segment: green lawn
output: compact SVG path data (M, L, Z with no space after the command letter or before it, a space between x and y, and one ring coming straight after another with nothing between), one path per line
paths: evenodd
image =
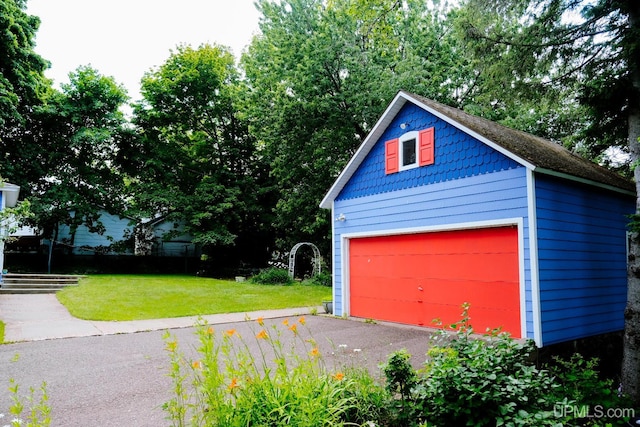
M57 297L73 316L88 320L101 320L118 321L204 315L211 314L297 307L311 307L320 306L322 301L331 300L331 288L323 286L299 284L288 286L270 286L189 276L145 275L91 275L81 281L79 286L67 288L57 293Z

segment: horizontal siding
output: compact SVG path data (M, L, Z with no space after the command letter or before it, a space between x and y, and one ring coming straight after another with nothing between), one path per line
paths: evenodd
M626 302L626 215L632 213L634 208L634 198L548 176L536 176L536 185L540 294L542 337L544 345L620 330L624 327L623 313Z
M78 227L76 231L73 246L73 254L92 254L96 251L90 248L95 248L103 246L108 246L125 239L133 230L133 226L130 225L131 219L121 217L104 212L100 215L100 221L105 228L105 232L102 234L92 232L84 225ZM69 242L71 238L69 226L63 225L59 227L58 241Z
M342 271L343 267L341 240L343 234L362 233L375 233L387 230L398 230L425 227L433 227L510 218L523 218L525 226L524 233L525 254L529 253L527 214L526 169L521 168L504 170L490 174L480 175L413 188L349 199L335 200L334 205L334 215L345 214L346 221L334 221L334 308L337 315L342 315L343 297ZM525 262L526 331L528 337L533 338L532 302L529 263Z

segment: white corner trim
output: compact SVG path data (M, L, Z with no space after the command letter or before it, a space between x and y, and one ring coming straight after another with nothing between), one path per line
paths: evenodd
M543 346L541 317L539 271L537 235L537 226L535 182L535 177L533 171L527 170L527 177L528 220L529 224L529 243L531 282L534 339L536 346L541 347Z

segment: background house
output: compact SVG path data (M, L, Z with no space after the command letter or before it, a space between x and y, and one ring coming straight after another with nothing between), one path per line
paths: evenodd
M462 302L470 302L471 323L476 331L499 327L515 336L534 339L538 347L623 329L626 288L627 215L635 211L635 185L614 173L575 155L556 143L482 119L407 92L399 92L324 198L320 206L332 210L333 280L334 314L434 327L433 319L440 318L445 325L460 320Z
M73 231L68 225L63 224L59 225L57 239L52 247L49 239L44 239L37 231L25 232L7 246L6 255L10 258L13 269L17 272L39 273L44 272L101 273L196 273L200 266L200 248L192 242L192 236L184 232L184 228L162 218L144 221L112 214L103 209L99 216L100 227L90 228L82 224Z
M194 243L191 235L184 231L184 225L168 220L164 217L160 217L150 220L141 222L137 225L136 234L136 254L143 254L164 257L196 257L201 255L200 247Z
M56 245L65 248L65 252L73 255L116 254L133 254L133 250L125 248L127 245L119 245L113 247L114 244L122 243L133 236L133 230L135 222L132 218L124 217L112 214L103 209L100 212L99 220L102 225L103 229L101 233L91 229L85 225L80 225L73 232L68 224L59 224ZM44 240L45 245L49 245L49 240ZM72 210L69 215L74 216L74 212Z

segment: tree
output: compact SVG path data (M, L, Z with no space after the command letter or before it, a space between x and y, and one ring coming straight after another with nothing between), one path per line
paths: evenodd
M131 190L134 195L135 207L141 214L150 217L161 215L183 226L219 266L231 266L235 256L246 263L265 262L268 253L270 229L260 208L269 200L270 186L253 138L249 134L247 125L236 109L241 87L233 56L226 47L206 44L196 49L188 46L179 46L163 65L145 75L142 81L142 102L134 108L134 120L140 135L138 168Z
M93 232L101 233L105 230L99 218L102 208L113 214L123 214L125 208L123 195L125 175L122 171L122 152L127 150L130 142L124 116L120 108L128 99L125 89L116 83L113 78L103 76L89 66L83 66L70 74L70 83L62 85L62 91L51 91L44 105L35 111L31 130L28 136L31 144L41 146L43 151L39 158L42 169L40 176L29 184L30 197L34 214L33 223L43 229L45 237L56 240L58 228L61 224L69 225L73 237L78 226L85 225Z
M25 14L26 0L0 0L0 159L1 157L0 170L6 179L24 187L32 175L33 168L27 160L37 159L41 151L38 146L30 145L23 137L31 129L31 119L34 107L41 104L42 98L50 86L50 82L44 77L44 70L48 67L48 63L34 52L34 38L40 22L38 18Z
M317 244L323 253L330 253L330 214L317 207L324 194L371 129L392 97L401 89L412 90L444 102L458 104L466 94L457 90L474 79L472 71L457 50L458 45L448 23L447 7L431 8L424 1L370 0L286 0L279 3L263 0L256 3L263 15L260 25L261 34L255 37L241 62L250 88L243 110L251 120L251 131L263 146L279 191L275 227L278 233L278 247L286 251L299 241L311 241Z
M598 0L590 1L568 0L467 0L459 25L470 51L475 54L476 64L482 61L485 73L496 83L491 97L479 103L487 107L496 99L515 98L526 104L541 98L557 101L563 97L570 103L577 104L586 119L577 122L578 149L592 158L605 160L604 152L614 146L628 153L639 195L640 191L640 168L635 167L640 161L640 69L638 62L640 58L640 3L634 0ZM623 389L640 405L640 235L635 231L631 237L624 351L622 374ZM640 198L637 211L640 215Z

